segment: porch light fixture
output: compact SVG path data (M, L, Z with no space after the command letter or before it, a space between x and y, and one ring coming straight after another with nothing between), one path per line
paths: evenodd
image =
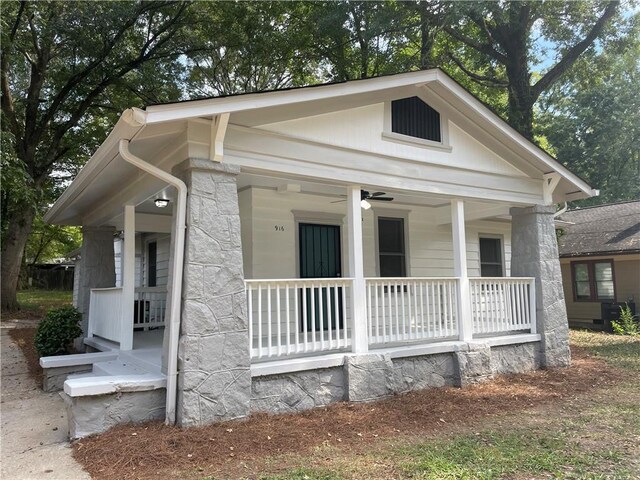
M368 210L370 209L372 205L365 199L361 200L361 206L364 210Z
M163 208L167 207L170 201L167 199L157 198L159 199L155 199L154 202L155 206L159 208Z

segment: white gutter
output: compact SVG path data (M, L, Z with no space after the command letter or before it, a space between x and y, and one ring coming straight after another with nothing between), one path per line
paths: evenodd
M166 400L166 416L165 423L170 424L175 423L176 415L177 374L178 338L179 334L182 287L184 252L186 223L187 187L183 181L159 168L146 162L129 151L129 140L121 139L119 143L119 153L125 161L176 188L178 193L176 204L175 218L173 227L174 251L172 270L173 276L171 283L169 302L170 303L169 340L167 367Z

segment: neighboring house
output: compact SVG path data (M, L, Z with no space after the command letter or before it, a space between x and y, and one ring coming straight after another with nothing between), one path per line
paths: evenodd
M610 329L610 319L618 318L619 308L627 302L634 312L640 300L640 200L584 208L568 211L558 217L557 227L560 231L559 250L568 318L570 326L600 329Z
M84 316L85 346L100 352L42 360L51 386L75 368L86 371L63 382L72 437L103 430L118 422L160 418L186 426L244 417L255 411L280 412L298 411L343 400L367 401L410 390L449 385L465 385L497 374L570 364L567 324L554 226L554 203L596 195L591 187L521 135L439 69L341 83L160 105L125 111L111 133L45 217L51 223L83 226L83 242L77 304ZM121 268L114 269L114 234L121 231Z

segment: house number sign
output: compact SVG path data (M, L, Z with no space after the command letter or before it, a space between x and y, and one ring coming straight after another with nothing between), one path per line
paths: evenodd
M274 225L275 231L282 232L286 231L285 230L285 227L282 225Z

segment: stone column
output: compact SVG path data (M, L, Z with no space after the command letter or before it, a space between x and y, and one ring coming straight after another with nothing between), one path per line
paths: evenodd
M536 205L532 207L520 208L511 208L512 224L511 251L511 276L536 277L536 306L537 332L542 335L541 350L541 367L567 367L570 363L570 353L568 341L568 324L553 215L556 211L553 206Z
M239 210L236 181L239 168L232 165L216 163L207 160L189 159L174 168L173 173L187 183L189 191L187 203L187 223L182 300L181 327L178 358L178 380L177 423L183 426L200 425L247 416L250 408L251 385L249 341L244 282Z
M95 288L103 288L114 287L116 278L115 273L114 240L115 227L92 227L86 226L82 228L83 236L83 241L81 249L81 259L78 270L75 274L79 275L77 306L78 310L83 314L82 326L83 334L87 334L90 297L90 289Z

